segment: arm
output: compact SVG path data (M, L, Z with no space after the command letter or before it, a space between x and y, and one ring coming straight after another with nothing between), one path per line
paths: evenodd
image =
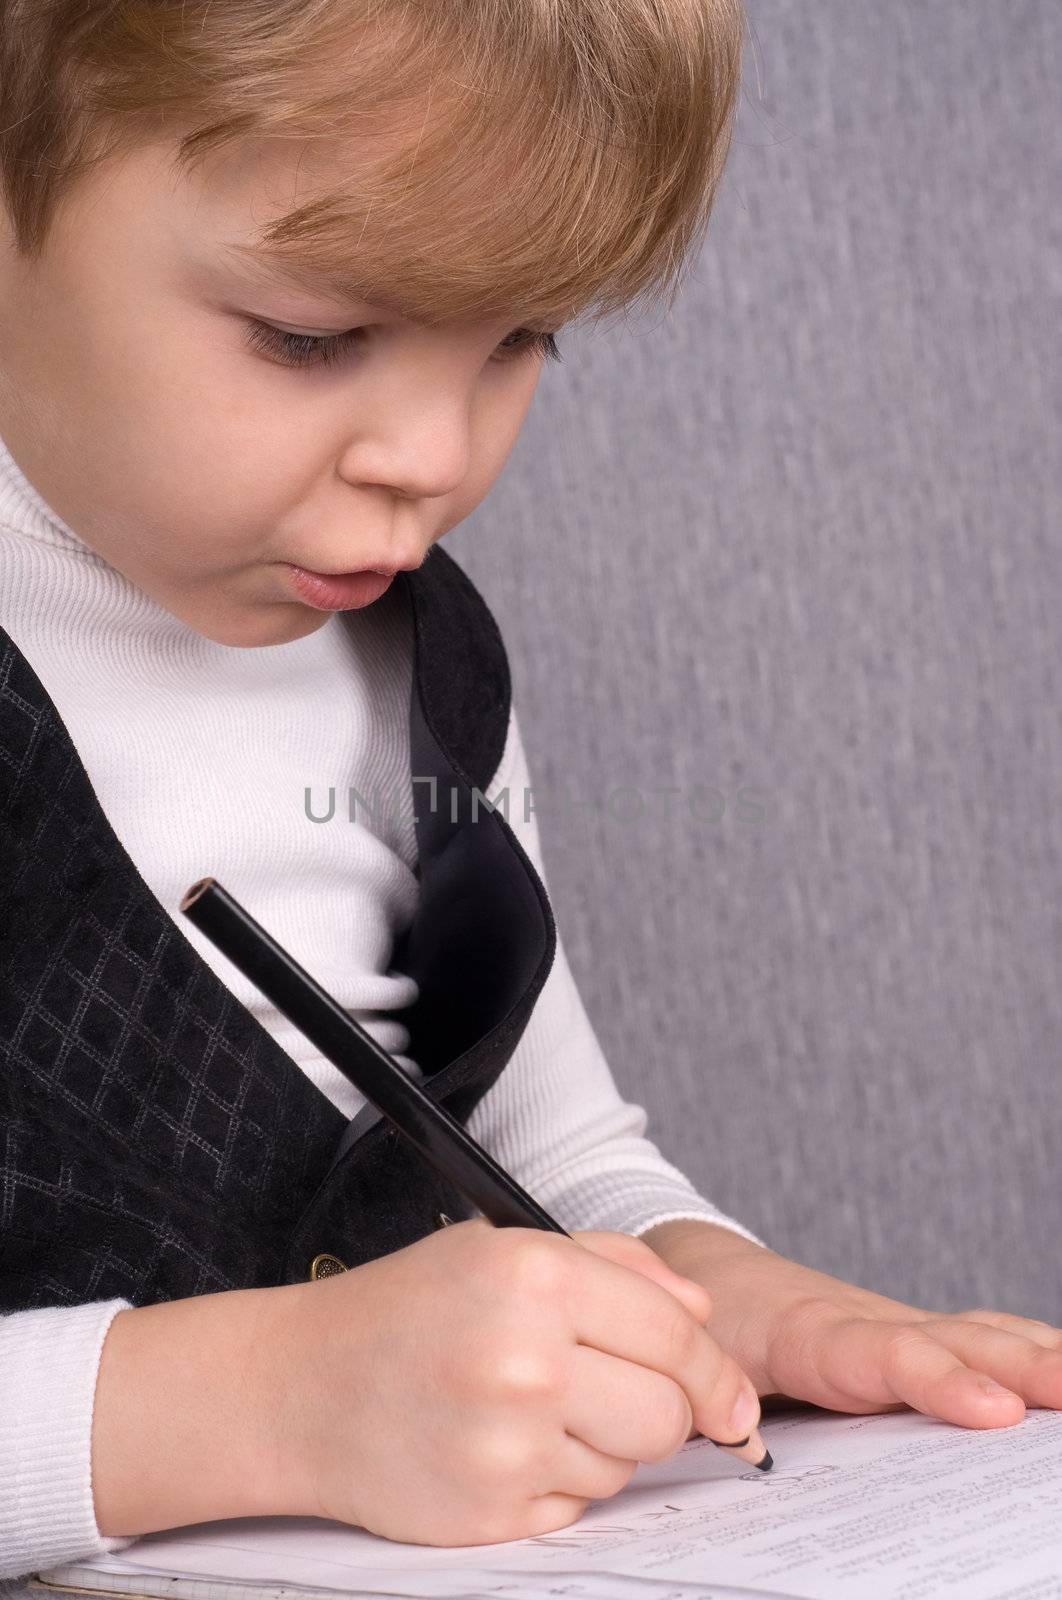
M223 1518L285 1514L291 1510L289 1475L272 1428L270 1398L283 1383L289 1333L284 1319L295 1309L302 1285L226 1291L147 1305L122 1312L113 1321L102 1353L92 1426L92 1465L96 1517L102 1534L137 1534Z
M576 1520L590 1499L612 1495L630 1478L636 1459L657 1460L677 1449L692 1420L715 1437L750 1432L760 1407L744 1376L704 1330L708 1297L635 1240L584 1233L575 1242L532 1230L494 1229L481 1220L462 1223L323 1282L220 1292L134 1308L121 1301L21 1312L0 1320L4 1356L22 1349L22 1364L4 1366L3 1577L14 1577L125 1545L138 1534L234 1517L319 1516L361 1526L386 1537L433 1544L482 1543L546 1532Z

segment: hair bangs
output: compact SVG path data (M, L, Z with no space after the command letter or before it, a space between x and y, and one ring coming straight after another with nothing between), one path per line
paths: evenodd
M175 165L188 171L240 142L293 140L307 145L309 171L319 166L329 179L306 201L270 221L248 253L280 278L314 272L340 292L354 281L361 297L427 323L495 316L552 329L586 313L598 319L649 295L671 298L708 222L729 145L738 87L743 18L740 0L166 0L148 5L70 0L79 20L52 48L66 57L47 94L69 98L69 158L37 170L37 192L54 187L53 202L80 169L178 127ZM0 152L9 201L29 198L12 178L12 129L4 130ZM6 0L0 16L29 15L36 0ZM32 206L22 206L25 237L33 236Z

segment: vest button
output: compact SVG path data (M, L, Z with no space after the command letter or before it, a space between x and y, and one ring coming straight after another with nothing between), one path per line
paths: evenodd
M329 1253L319 1253L310 1263L309 1280L314 1281L347 1271L347 1267L335 1256Z

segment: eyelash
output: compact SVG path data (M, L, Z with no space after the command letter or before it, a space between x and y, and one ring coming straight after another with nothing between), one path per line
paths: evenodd
M353 348L360 329L353 329L335 335L319 336L291 333L255 319L248 319L247 342L250 348L278 360L282 364L294 367L329 366L342 361ZM502 362L537 354L553 360L563 359L555 335L517 328L507 339L519 334L524 342L509 347L509 354L501 358ZM504 341L497 349L504 348Z

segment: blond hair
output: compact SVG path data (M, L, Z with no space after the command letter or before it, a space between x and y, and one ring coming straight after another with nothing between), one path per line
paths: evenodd
M738 94L744 14L741 0L0 0L0 180L16 246L27 257L39 255L58 207L81 175L110 158L179 129L175 166L187 172L228 146L262 138L322 140L340 156L344 182L274 220L258 239L278 276L309 264L336 286L373 284L372 301L433 323L452 318L516 314L529 325L557 326L586 311L600 318L644 295L675 296L685 264L703 237L728 151Z

